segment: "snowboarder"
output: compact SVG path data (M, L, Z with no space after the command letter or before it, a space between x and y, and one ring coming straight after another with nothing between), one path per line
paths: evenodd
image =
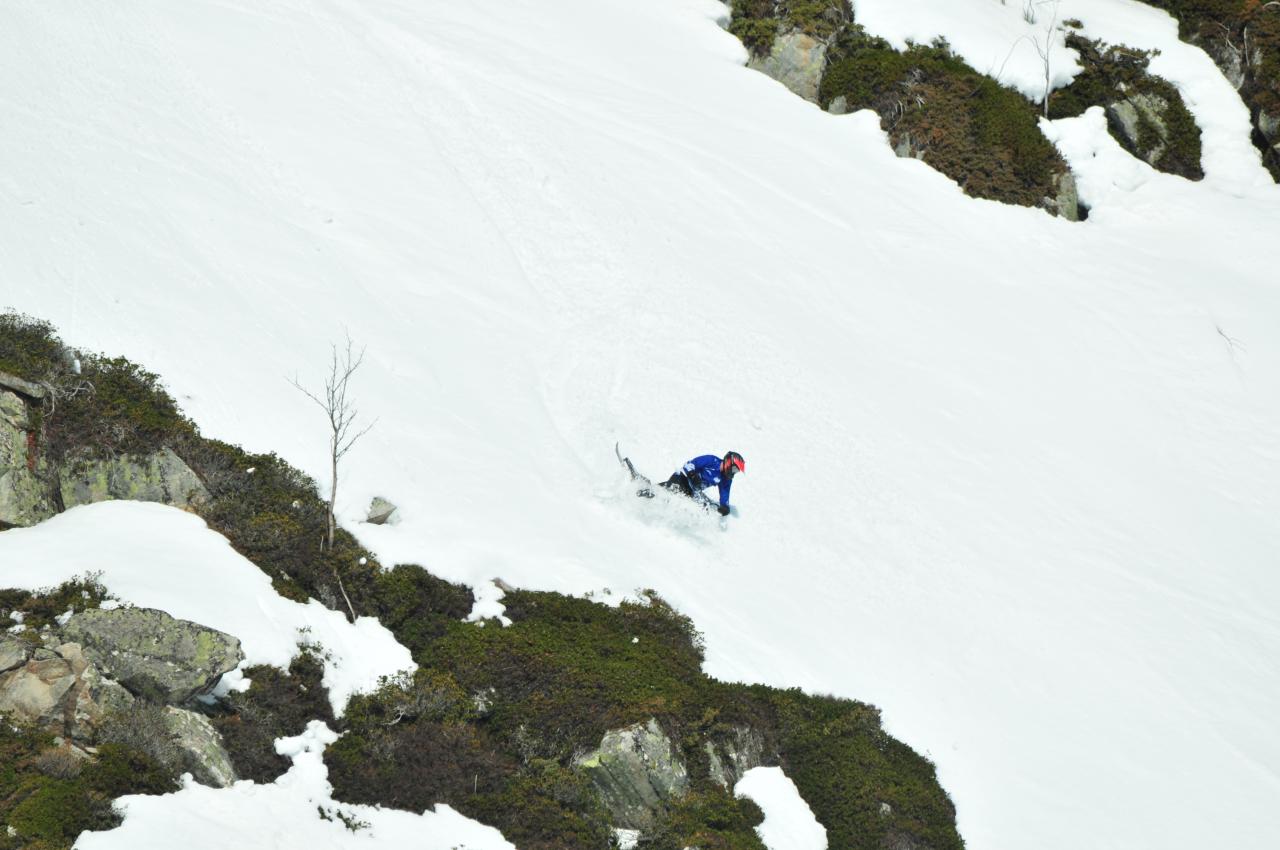
M713 485L719 485L719 502L716 507L721 517L730 514L729 497L732 479L737 473L745 471L745 461L740 453L729 451L723 458L713 455L698 456L687 462L664 482L659 485L673 492L681 493L710 508L714 503L702 493L703 489Z

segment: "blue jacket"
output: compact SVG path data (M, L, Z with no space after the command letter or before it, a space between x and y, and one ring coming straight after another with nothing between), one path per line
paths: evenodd
M731 479L721 474L722 458L715 455L703 455L686 462L680 470L689 478L695 489L700 490L713 485L719 485L719 505L728 506L731 483Z

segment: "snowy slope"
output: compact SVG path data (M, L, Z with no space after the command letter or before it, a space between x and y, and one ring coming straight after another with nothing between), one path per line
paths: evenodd
M1280 829L1280 732L1276 732L1280 525L1280 289L1275 272L1280 189L1258 178L1220 85L1191 105L1206 131L1208 179L1197 185L1135 167L1087 116L1051 129L1082 173L1093 217L1077 226L1031 210L972 200L922 163L894 159L873 115L828 116L743 65L743 48L714 22L725 10L716 0L588 0L116 2L0 0L0 104L11 118L0 138L0 302L54 321L67 339L134 358L161 373L206 433L284 455L323 479L323 423L283 376L317 382L330 343L346 331L369 347L358 399L378 427L349 455L339 500L346 523L387 562L414 561L449 579L576 591L655 587L705 630L712 675L839 693L880 704L889 730L935 760L971 848L1265 846ZM692 455L736 449L749 461L729 527L654 514L628 497L611 452L617 438L642 469L661 476ZM964 53L969 17L997 0L908 4ZM1090 0L1088 33L1118 40L1137 4ZM375 493L401 505L401 522L381 529L356 524ZM864 0L858 14L892 35ZM1184 92L1200 74L1176 64Z

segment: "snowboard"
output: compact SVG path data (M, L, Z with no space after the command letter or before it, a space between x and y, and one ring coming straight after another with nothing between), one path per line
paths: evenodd
M630 459L621 455L619 443L615 442L615 453L619 461L627 470L633 482L639 482L641 486L636 492L636 496L644 498L654 498L653 485L651 479L637 471L634 465Z

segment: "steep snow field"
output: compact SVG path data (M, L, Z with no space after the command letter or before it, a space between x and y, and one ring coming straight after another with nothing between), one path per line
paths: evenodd
M882 706L888 730L935 759L972 849L1266 847L1280 831L1280 681L1274 671L1280 652L1280 275L1276 275L1280 190L1264 179L1229 87L1213 82L1201 54L1177 49L1170 20L1123 0L1062 2L1095 36L1150 35L1205 130L1207 179L1196 185L1140 167L1106 136L1098 112L1048 128L1080 173L1091 220L1074 225L1032 210L973 200L922 163L895 159L871 114L830 117L744 65L744 49L715 23L726 11L716 0L320 0L55 2L0 0L0 303L55 321L69 341L130 357L159 372L207 434L282 454L324 480L324 431L317 411L284 377L318 384L331 343L346 332L369 349L355 392L374 429L347 458L340 495L342 518L387 563L414 561L447 578L581 592L654 587L705 630L710 674L857 697ZM630 498L612 453L616 439L644 471L662 476L694 454L740 450L749 464L732 493L741 514L721 524ZM914 0L895 4L972 58L974 21L999 12L1002 42L1025 32L1017 7L991 0ZM871 30L905 38L886 0L857 7ZM375 493L401 505L398 525L358 524ZM1035 79L1021 56L1009 81Z

